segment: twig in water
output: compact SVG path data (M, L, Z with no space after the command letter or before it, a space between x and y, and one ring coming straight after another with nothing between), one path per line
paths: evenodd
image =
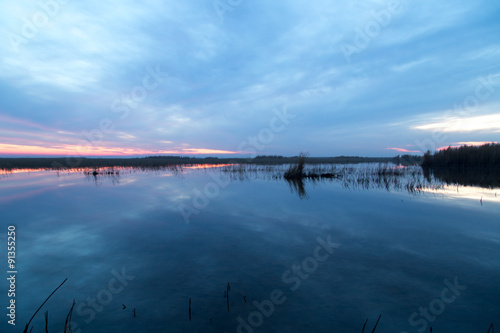
M227 296L226 301L227 299L227 303L228 313L230 310L229 301L229 297L230 285L228 281L226 292Z
M494 327L493 323L491 323L489 328L488 329L487 333L490 333L490 329L491 329L491 333L494 333Z
M46 311L45 314L45 332L48 333L48 311Z
M24 329L23 333L27 333L28 331L29 326L31 322L39 311L43 306L57 290L66 282L68 278L67 278L52 292L42 304L36 311L33 315L29 321L26 325L25 329Z
M374 333L381 317L381 316L380 314L375 325L372 331L372 333Z
M191 298L189 298L189 321L191 321Z
M377 327L381 317L381 315L379 315L379 316L374 327L372 331L372 333L374 333ZM364 333L364 331L366 327L368 320L367 318L363 326L362 333Z
M74 307L76 303L74 299L73 302L73 303L71 308L67 316L65 324L64 333L72 333L71 324L72 314Z
M368 321L368 320L367 318L363 326L362 333L364 333L365 328Z

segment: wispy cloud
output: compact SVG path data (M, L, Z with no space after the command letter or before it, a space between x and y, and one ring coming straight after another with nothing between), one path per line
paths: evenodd
M438 122L415 126L412 128L419 130L428 130L426 131L438 130L444 132L460 132L483 131L490 131L495 132L500 130L500 114L492 114L490 115L486 115L470 117L450 117L450 119Z
M404 72L414 68L414 67L418 67L418 66L427 62L431 60L429 59L422 59L414 61L413 61L402 64L396 65L392 67L392 71L393 70L397 72Z
M410 150L402 148L387 148L385 149L391 150L398 151L396 152L412 153L420 153L420 151Z

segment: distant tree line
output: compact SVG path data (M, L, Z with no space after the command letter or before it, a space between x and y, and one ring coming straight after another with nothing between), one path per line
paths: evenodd
M296 163L298 156L286 157L279 155L261 155L251 158L229 158L207 157L194 157L161 155L159 156L151 156L139 158L89 158L79 157L61 158L57 157L51 158L39 158L35 157L25 158L0 158L0 169L6 170L19 169L47 169L58 170L78 168L130 167L145 168L159 168L167 166L194 164L248 164L271 165L278 165ZM368 157L348 156L326 157L308 157L306 163L309 164L332 164L381 163L391 163L409 165L413 165L420 164L421 156L404 155L395 157Z
M423 155L422 167L427 168L477 168L496 169L500 168L500 144L491 143L479 146L469 146L465 145L457 148L447 147L449 148L436 152L433 154L429 151Z

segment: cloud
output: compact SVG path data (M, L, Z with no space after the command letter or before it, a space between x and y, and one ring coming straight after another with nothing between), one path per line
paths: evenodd
M489 115L486 115L470 117L450 117L450 119L438 122L430 123L422 125L414 126L413 129L430 131L435 130L445 132L453 132L490 131L492 132L500 130L500 114L493 114Z
M455 148L457 148L465 145L470 146L481 146L487 144L496 144L499 142L493 141L469 141L467 142L459 142L453 143L447 146L443 146L436 149L437 150L439 151L447 149L450 147Z
M399 148L387 148L385 149L391 150L398 151L396 152L412 153L420 153L420 151L408 150L409 149Z
M184 148L186 149L177 150L176 153L183 154L237 154L241 152L233 151L220 150L201 148Z
M414 68L414 67L418 67L418 66L427 62L431 60L429 59L422 59L414 61L398 65L393 66L392 69L393 70L397 72L404 72Z

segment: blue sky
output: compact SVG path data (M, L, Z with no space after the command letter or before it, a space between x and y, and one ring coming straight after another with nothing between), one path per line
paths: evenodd
M458 144L500 141L500 3L496 1L464 1L444 2L407 0L381 1L270 1L252 0L146 1L98 1L43 0L39 1L5 1L0 4L0 28L2 51L0 55L0 156L56 155L63 156L177 154L231 154L249 156L256 154L295 155L303 150L313 156L359 155L368 156L392 156L407 152L413 153Z

